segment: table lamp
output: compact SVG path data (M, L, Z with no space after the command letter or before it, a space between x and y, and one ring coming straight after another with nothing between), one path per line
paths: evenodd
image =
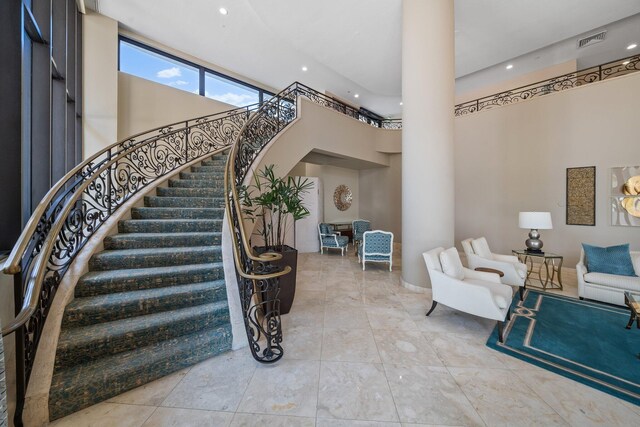
M539 229L552 229L552 222L550 212L519 212L519 228L530 229L529 237L525 242L528 252L538 253L542 253L543 242L540 239Z

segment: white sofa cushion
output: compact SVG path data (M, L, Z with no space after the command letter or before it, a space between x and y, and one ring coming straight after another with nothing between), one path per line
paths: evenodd
M592 273L588 273L584 275L584 279L586 282L610 287L623 290L629 290L640 291L640 277L625 276L594 272Z
M632 251L631 256L634 267L635 272L637 276L640 276L640 252L636 252Z
M439 256L442 267L443 272L448 276L453 277L459 280L464 280L464 268L456 248L453 247L448 249L441 252Z
M471 242L474 252L479 256L486 259L491 259L493 258L486 238L482 237L481 238L475 239Z

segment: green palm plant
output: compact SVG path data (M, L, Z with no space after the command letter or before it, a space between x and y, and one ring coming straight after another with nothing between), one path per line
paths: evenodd
M254 234L261 235L267 250L283 251L288 229L292 220L295 229L295 222L309 215L309 210L303 205L302 196L310 191L313 187L313 183L306 178L298 177L279 177L274 173L275 165L271 164L254 173L252 185L244 186L240 189L240 196L243 212L246 218L258 224Z

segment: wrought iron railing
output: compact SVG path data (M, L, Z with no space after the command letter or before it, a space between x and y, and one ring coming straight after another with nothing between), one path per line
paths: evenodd
M283 355L281 326L278 295L279 291L279 278L290 271L289 266L282 270L275 266L272 262L280 259L281 255L268 253L260 255L255 253L251 247L243 216L243 209L239 196L248 174L259 154L276 135L296 119L298 110L297 105L297 97L304 97L313 102L379 128L392 129L401 129L401 120L383 120L369 116L346 104L329 97L302 84L296 82L285 89L266 102L247 122L239 134L230 154L225 176L225 187L227 215L232 236L236 269L243 315L247 335L252 353L255 359L264 363L271 363L280 359Z
M371 125L375 127L387 129L402 129L402 119L383 119L364 112L352 106L322 93L296 81L291 87L295 85L295 90L296 96L304 96L315 103L334 110L360 121Z
M459 104L455 106L455 116L461 116L476 112L514 103L576 87L635 72L640 71L640 56L633 56L619 60L610 62L597 66L566 74L542 81Z
M20 425L25 393L46 319L58 286L76 256L90 238L110 216L117 209L133 196L154 182L188 163L227 149L235 140L243 125L259 106L253 105L165 126L130 137L101 151L79 165L62 178L47 194L35 210L3 267L5 273L14 275L14 289L17 315L14 321L4 327L2 336L16 332L16 346L17 400L15 424Z

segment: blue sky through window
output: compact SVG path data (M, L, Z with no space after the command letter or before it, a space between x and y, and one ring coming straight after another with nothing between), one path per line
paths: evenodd
M199 93L199 73L198 69L163 56L156 53L131 44L121 40L120 47L120 70L127 73L159 83L197 94Z
M259 92L255 90L234 82L210 73L205 73L205 96L223 102L239 107L254 104L259 102Z
M120 70L136 76L192 93L199 94L199 68L181 62L121 39L120 44ZM259 90L244 85L209 72L205 72L204 92L207 97L239 107L259 103Z

